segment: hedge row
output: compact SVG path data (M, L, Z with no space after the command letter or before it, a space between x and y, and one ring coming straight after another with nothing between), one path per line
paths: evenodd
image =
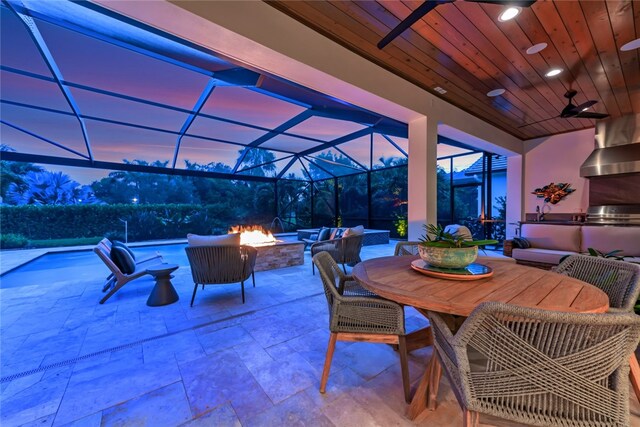
M121 205L87 205L41 206L30 205L20 206L0 206L0 222L3 234L21 235L30 240L36 240L101 236L114 233L124 235L124 224L120 219L128 221L128 239L132 241L185 237L187 233L212 234L224 233L232 225L249 223L268 224L273 214L253 215L227 206L213 205L169 204L139 205L119 204Z

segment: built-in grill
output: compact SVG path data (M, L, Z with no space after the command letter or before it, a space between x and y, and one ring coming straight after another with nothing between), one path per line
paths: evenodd
M599 224L624 225L640 225L640 205L604 205L602 206L592 206L588 208L586 219L587 223Z

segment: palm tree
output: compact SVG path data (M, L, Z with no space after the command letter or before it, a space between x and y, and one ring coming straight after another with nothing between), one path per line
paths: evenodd
M68 175L58 172L42 171L38 172L30 171L24 176L22 184L14 182L10 184L7 193L7 201L12 204L21 205L31 204L38 205L63 205L76 203L76 193L79 188L79 184L71 179Z

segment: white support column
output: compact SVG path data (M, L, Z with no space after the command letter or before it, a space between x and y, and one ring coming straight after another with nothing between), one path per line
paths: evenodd
M423 224L430 223L437 224L437 119L425 117L409 122L409 151L408 180L408 240L417 240L423 233Z
M523 178L523 156L521 155L507 157L507 195L506 218L506 238L510 239L514 237L517 226L511 224L523 220Z

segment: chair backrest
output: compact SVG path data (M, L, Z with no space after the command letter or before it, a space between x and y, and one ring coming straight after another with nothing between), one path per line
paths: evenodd
M217 284L234 283L246 280L252 274L257 254L257 250L250 246L242 245L240 246L187 246L185 250L190 264L193 281L198 284Z
M361 262L360 253L363 243L364 235L356 235L344 237L340 239L340 249L342 256L341 262L344 263Z
M338 290L339 282L340 278L339 267L335 261L328 252L323 251L313 256L312 260L318 269L323 285L325 294L329 308L329 313L333 313L331 309L336 299L339 300L342 298Z
M502 303L490 302L481 304L475 309L456 334L449 349L453 349L459 367L458 388L468 409L485 413L529 424L542 425L590 425L627 426L629 421L628 390L629 358L640 341L640 317L628 313L610 314L587 314L558 312L521 307ZM471 347L482 354L485 363L469 363L468 352ZM435 331L437 349L443 336Z
M556 272L587 282L599 288L609 296L610 311L625 311L632 312L640 294L640 265L611 259L582 255L572 255L567 258L557 267Z
M394 256L407 256L411 255L412 256L419 255L418 248L421 242L415 241L399 241L395 247Z
M103 238L93 249L93 250L105 264L114 275L119 279L126 276L116 265L111 258L110 254L111 246L111 242L107 238Z

